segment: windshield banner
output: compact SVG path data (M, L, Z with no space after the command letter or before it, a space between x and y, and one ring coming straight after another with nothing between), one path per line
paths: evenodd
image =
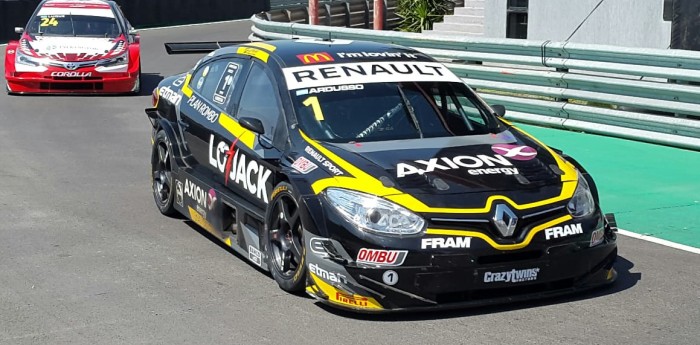
M285 79L290 90L305 88L350 84L359 84L393 82L463 82L442 64L435 62L421 62L397 61L395 62L369 62L338 64L331 64L300 66L283 69Z

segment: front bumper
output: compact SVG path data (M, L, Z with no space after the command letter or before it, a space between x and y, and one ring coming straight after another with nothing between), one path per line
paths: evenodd
M41 75L37 73L24 73L18 72L13 76L6 76L7 84L10 92L21 94L55 94L78 93L106 93L111 94L132 92L135 88L139 77L138 73L115 73L92 76L83 78L65 77L52 77L49 75Z
M343 309L369 313L463 308L545 298L574 293L613 283L618 275L613 267L617 256L616 234L613 227L599 218L598 227L589 227L585 233L562 241L534 241L525 248L507 251L461 250L408 251L404 265L363 265L352 260L353 256L347 253L341 242L330 239L322 239L323 245L319 245L319 236L306 232L309 274L307 293L326 304ZM591 246L593 233L600 229L604 235L599 244ZM397 278L387 279L387 274L393 274Z

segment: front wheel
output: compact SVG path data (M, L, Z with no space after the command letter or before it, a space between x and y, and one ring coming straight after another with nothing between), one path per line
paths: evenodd
M303 232L299 206L295 192L291 184L282 182L273 189L278 192L272 200L267 213L264 240L269 269L274 279L283 290L293 293L299 293L305 290L307 270L305 259Z
M168 216L175 216L177 212L174 206L174 182L172 172L172 160L170 146L170 141L164 130L160 129L156 134L152 150L151 165L152 163L152 186L155 203L161 213Z

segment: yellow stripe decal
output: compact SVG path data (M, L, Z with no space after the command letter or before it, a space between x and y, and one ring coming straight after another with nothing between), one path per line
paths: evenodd
M221 113L218 120L220 125L237 138L242 143L248 147L248 148L253 149L255 142L256 137L254 133L242 127L236 120L229 116L224 113Z
M192 89L189 86L189 84L191 80L192 75L191 74L187 74L185 81L182 86L182 91L187 97L191 97L193 93Z
M361 309L380 310L384 308L373 298L344 292L327 283L313 273L309 272L309 273L317 288L327 296L329 301L333 303L352 308ZM311 292L314 293L313 288L311 288ZM309 291L308 286L306 291Z
M268 63L267 62L269 58L269 53L266 52L257 48L249 47L240 47L236 50L238 54L251 56L261 60L262 61L266 63Z
M262 42L253 42L249 43L242 44L245 46L249 46L261 48L266 50L270 52L274 52L277 48L277 47L271 44L266 43Z
M215 230L212 224L207 221L202 215L192 208L188 206L189 215L191 220L212 234L218 237L219 236L218 234Z
M560 195L555 197L521 205L516 203L505 195L494 195L488 198L485 206L480 208L437 208L428 206L411 195L403 193L395 188L386 187L377 179L339 157L323 146L300 131L301 136L304 140L354 177L343 176L327 178L318 180L311 185L313 190L317 195L329 187L338 187L372 194L384 197L414 212L425 213L444 213L448 214L465 213L469 214L486 213L490 211L494 202L500 200L507 203L516 209L521 210L539 207L565 200L573 196L577 183L577 175L570 163L562 161L555 153L545 146L557 161L558 165L565 173L561 180L569 179L572 174L574 180L562 182L562 189Z
M426 234L435 235L460 236L480 238L485 241L494 248L500 250L514 250L521 249L529 245L535 235L543 230L572 219L572 215L566 215L539 225L530 230L530 231L523 242L514 244L498 244L488 236L480 232L460 230L434 229L430 228L426 230Z

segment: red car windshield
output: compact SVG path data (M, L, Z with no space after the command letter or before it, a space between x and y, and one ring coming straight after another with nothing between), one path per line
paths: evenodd
M86 37L94 37L115 38L120 35L120 28L115 18L111 17L84 15L77 15L69 13L67 14L43 15L39 15L33 18L30 22L27 29L28 33L32 35L43 36L63 36Z

